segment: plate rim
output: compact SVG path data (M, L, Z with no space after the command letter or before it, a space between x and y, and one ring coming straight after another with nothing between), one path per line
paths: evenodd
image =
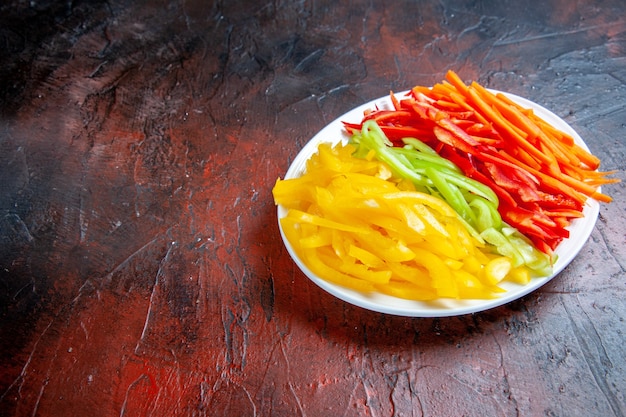
M486 300L478 299L449 299L443 298L431 301L407 300L379 293L366 294L331 283L316 275L302 262L284 234L280 220L287 212L287 208L277 205L277 217L280 234L287 251L296 265L305 276L323 290L347 303L375 312L406 317L449 317L486 311L515 301L540 288L555 278L574 260L585 245L595 227L599 214L599 204L594 198L588 198L585 204L582 218L575 219L569 227L570 237L563 240L554 251L558 256L550 276L533 278L529 284L521 285L507 282L502 284L508 291L498 298ZM390 96L386 95L369 101L349 110L329 123L320 130L306 143L293 160L285 174L284 180L301 176L309 157L316 152L320 143L336 144L340 142L347 143L349 137L345 131L343 122L352 122L351 118L359 116L355 123L361 122L364 110L378 108L391 108ZM487 89L493 93L501 93L515 102L526 108L530 108L538 115L572 136L578 145L589 151L588 146L576 131L560 117L545 107L528 99L515 94L493 89ZM407 95L410 89L393 94L398 98Z

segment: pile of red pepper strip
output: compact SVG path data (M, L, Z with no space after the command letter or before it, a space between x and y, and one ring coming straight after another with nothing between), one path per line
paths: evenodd
M552 177L551 172L561 169L542 154L541 149L527 147L518 152L519 143L514 143L496 122L490 122L488 116L475 110L453 105L430 91L437 90L415 86L405 98L399 100L391 93L391 100L394 106L393 110L375 110L368 112L360 123L343 123L349 132L359 131L366 120L375 120L395 146L403 146L402 138L410 137L418 139L435 149L439 154L457 165L465 175L490 187L500 199L498 210L504 221L528 237L539 250L551 254L560 242L569 236L568 226L574 218L582 217L583 205L587 197ZM447 78L458 84L459 80L455 73L449 72ZM609 197L597 193L605 201L610 201ZM605 178L604 183L614 182Z

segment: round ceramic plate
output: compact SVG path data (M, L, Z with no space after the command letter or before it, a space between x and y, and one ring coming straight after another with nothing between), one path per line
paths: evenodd
M595 225L599 211L599 205L594 199L588 199L583 211L584 217L574 220L569 228L570 237L561 242L555 251L558 257L551 276L536 278L526 285L503 282L500 286L507 290L499 298L490 300L470 299L466 300L448 299L440 299L428 302L407 300L377 293L361 293L331 283L311 272L298 257L285 236L281 226L280 231L285 245L293 260L306 276L323 289L342 300L369 310L389 314L414 317L444 317L479 312L511 302L531 292L545 284L557 275L574 259L589 237ZM320 143L336 144L342 140L345 144L349 138L341 122L350 122L359 123L362 119L364 109L392 109L389 97L383 97L357 107L343 115L325 127L309 141L296 157L285 175L285 180L303 175L307 160L316 152ZM571 135L581 147L588 149L581 137L564 121L552 112L537 104L521 97L504 92L507 97L526 108L532 108L535 113L557 128ZM278 219L284 217L288 213L284 207L278 205ZM397 98L404 96L407 92L396 94Z

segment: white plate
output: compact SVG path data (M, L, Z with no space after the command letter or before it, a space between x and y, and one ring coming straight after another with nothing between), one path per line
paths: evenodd
M556 276L572 261L582 248L593 230L599 213L599 203L592 199L588 199L583 211L584 217L574 220L569 227L570 237L562 241L555 251L558 257L551 276L533 279L529 284L525 285L504 282L500 285L508 291L498 298L490 300L467 299L469 300L441 299L427 302L407 300L377 293L363 293L348 289L328 282L311 272L298 257L290 244L287 240L279 223L282 239L293 260L306 276L324 290L344 301L369 310L394 315L414 317L444 317L478 312L493 308L516 300L542 286ZM363 117L363 111L367 109L393 109L389 97L384 97L359 106L346 113L325 127L308 142L296 157L285 175L285 179L302 176L307 160L316 152L320 143L336 144L340 141L347 142L349 138L346 133L342 122L360 123ZM507 97L526 108L532 108L536 114L557 128L571 135L580 146L588 150L583 140L568 124L552 112L537 104L521 97L504 92ZM288 213L286 208L278 205L278 219L284 217ZM404 96L407 91L396 94L399 98ZM495 93L499 91L490 90Z

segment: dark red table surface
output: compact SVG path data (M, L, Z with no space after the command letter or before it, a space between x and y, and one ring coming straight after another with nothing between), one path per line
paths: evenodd
M465 80L524 96L554 111L576 129L614 177L626 180L626 3L622 0L469 1L201 1L12 1L0 5L0 416L626 416L625 322L626 198L623 182L603 188L615 201L602 205L595 229L575 261L547 285L515 302L485 312L446 318L413 318L383 315L346 304L318 288L298 270L281 243L271 189L304 144L325 125L353 107L393 91L439 82L450 68Z

